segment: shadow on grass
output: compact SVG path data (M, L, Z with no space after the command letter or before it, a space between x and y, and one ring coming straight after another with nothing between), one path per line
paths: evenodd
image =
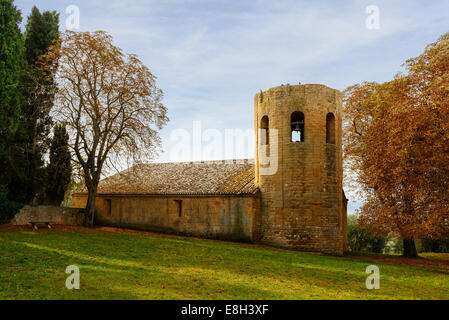
M416 298L413 288L403 288L403 279L415 275L415 280L429 275L416 275L413 271L394 266L382 267L382 291L368 291L365 287L365 273L366 263L321 256L241 246L219 242L202 242L198 240L157 238L139 235L113 235L101 232L83 234L54 232L39 236L24 234L22 236L10 235L6 237L7 246L16 247L18 252L29 259L21 262L20 257L10 258L11 263L22 265L21 269L30 268L40 256L44 266L34 266L41 274L45 269L45 263L55 268L61 268L61 274L65 269L64 263L78 264L83 273L84 292L72 294L72 298L87 298L101 299L106 298L147 299L348 299L357 298L361 299ZM436 289L433 285L429 287L426 292ZM5 240L0 234L0 244ZM68 293L63 293L62 298L67 297ZM65 275L58 281L65 281Z

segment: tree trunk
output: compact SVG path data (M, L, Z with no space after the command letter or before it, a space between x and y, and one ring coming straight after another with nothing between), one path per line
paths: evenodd
M86 207L86 212L85 221L84 223L86 227L93 227L94 223L96 205L97 187L95 187L91 189L88 188L88 199Z
M403 242L403 256L409 258L417 258L418 256L416 248L414 239L404 239Z

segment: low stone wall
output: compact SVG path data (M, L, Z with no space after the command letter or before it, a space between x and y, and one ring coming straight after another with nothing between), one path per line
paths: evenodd
M28 225L30 221L42 222L47 221L53 224L68 225L82 225L84 221L84 216L83 209L74 208L70 208L51 206L28 206L30 205L24 207L16 214L14 218L11 222L14 225Z

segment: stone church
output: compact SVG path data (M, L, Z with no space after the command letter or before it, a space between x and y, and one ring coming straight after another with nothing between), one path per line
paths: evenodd
M305 85L283 85L255 95L254 119L256 138L255 159L178 163L152 163L139 165L102 180L98 189L96 223L100 225L132 228L210 238L261 243L282 247L340 255L347 251L347 203L342 184L342 103L340 92L323 85L309 84ZM81 192L73 194L72 207L85 207L88 194Z

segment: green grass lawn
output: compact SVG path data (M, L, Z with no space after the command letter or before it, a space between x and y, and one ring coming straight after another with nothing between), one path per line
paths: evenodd
M0 299L449 299L449 269L439 268L393 265L368 262L369 258L345 259L234 243L148 234L124 234L80 228L76 230L66 231L57 230L36 232L0 230ZM367 290L365 286L365 268L374 263L380 268L380 290ZM68 265L79 266L81 274L81 290L68 290L65 286L66 277L65 270Z

